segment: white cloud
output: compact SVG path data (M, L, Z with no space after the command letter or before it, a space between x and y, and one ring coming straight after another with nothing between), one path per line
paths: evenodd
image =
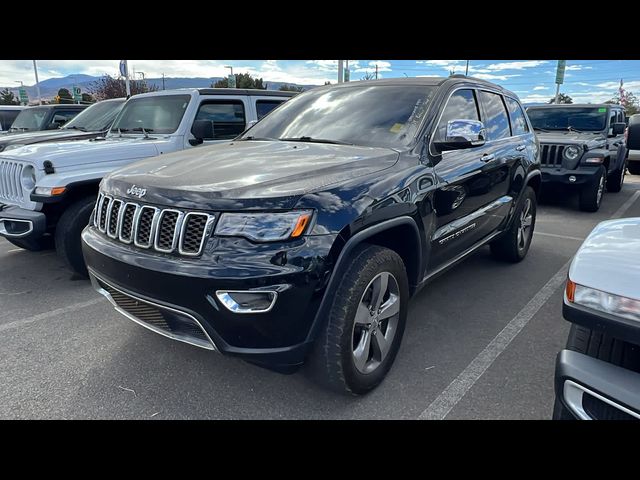
M533 88L534 91L543 90L547 90L550 88L545 86L539 85Z
M499 75L484 73L475 73L470 71L471 74L472 72L472 76L480 79L489 80L499 80L504 81L510 78L521 76L516 74L512 75Z
M534 61L527 61L509 62L505 62L487 65L486 69L494 71L513 70L519 70L536 67L549 63L548 61Z
M592 69L594 67L589 66L579 65L566 65L565 70L568 71L575 71Z

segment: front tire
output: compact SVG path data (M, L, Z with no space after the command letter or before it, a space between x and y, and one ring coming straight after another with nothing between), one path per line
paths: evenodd
M57 254L73 272L83 277L88 277L88 274L82 251L81 242L81 232L87 226L96 201L96 197L84 197L68 207L59 219L56 229L55 238L55 243Z
M626 168L624 163L621 169L614 171L607 179L607 191L610 192L616 193L621 191L624 182L624 178L626 173Z
M316 341L310 362L313 373L320 382L338 392L358 395L366 393L380 384L390 369L398 352L405 327L409 292L407 275L403 261L397 253L387 248L365 244L358 247L350 259L331 304L327 323Z
M595 180L592 185L587 186L580 191L580 196L579 201L581 210L591 212L595 212L599 210L604 193L606 180L606 171L604 166L600 166Z
M516 263L524 259L530 246L535 226L536 212L536 195L534 191L531 187L527 186L524 191L519 205L513 215L515 216L511 226L501 237L490 244L491 253L496 258L500 260Z

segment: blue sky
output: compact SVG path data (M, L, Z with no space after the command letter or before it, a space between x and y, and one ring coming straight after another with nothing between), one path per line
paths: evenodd
M259 76L268 81L288 82L302 84L321 84L325 81L337 82L337 60L331 60L149 60L129 60L130 71L144 72L147 78L158 77L163 73L171 77L217 77L229 74L224 65L233 65L235 73L247 72ZM622 60L567 60L567 68L562 92L570 95L577 102L597 102L609 99L616 93L621 77L627 90L640 94L640 61ZM517 93L524 102L546 101L555 94L555 60L471 60L469 74L495 82ZM350 60L351 81L359 80L367 73L373 73L377 63L379 78L426 76L447 76L451 70L464 74L466 60ZM117 75L119 60L38 60L40 80L80 73L94 75L108 74ZM27 86L35 83L31 60L0 60L0 86L15 86L22 80Z

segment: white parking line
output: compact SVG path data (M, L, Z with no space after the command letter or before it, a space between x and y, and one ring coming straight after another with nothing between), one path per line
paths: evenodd
M419 416L418 419L425 420L444 419L466 394L469 390L494 362L496 358L500 355L560 286L564 284L571 258L536 294L523 308L473 360ZM640 191L636 191L611 217L613 219L622 217L631 206L640 196Z
M534 231L534 235L539 235L552 237L557 238L580 241L580 242L584 241L584 238L569 236L556 234L546 233L544 232Z
M42 320L63 315L69 313L103 302L105 299L101 297L90 300L70 305L22 319L0 325L0 332L1 332L20 327Z

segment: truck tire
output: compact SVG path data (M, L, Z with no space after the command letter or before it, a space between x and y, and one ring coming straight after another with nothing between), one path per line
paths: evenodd
M372 245L364 244L357 247L349 260L331 304L327 321L315 342L309 363L312 375L324 385L338 392L354 395L364 394L380 384L391 367L400 346L406 322L409 293L408 279L403 261L397 253L389 249Z
M535 226L537 200L534 190L529 186L527 186L513 215L515 217L510 228L496 240L490 244L491 253L496 259L515 263L523 260L527 253L531 243Z
M626 168L623 162L623 166L621 168L614 171L607 177L607 192L617 193L621 191L624 182L624 178L626 173Z
M572 323L566 345L566 349L578 352L589 356L621 367L628 368L633 365L637 365L640 361L640 347L627 343L598 331L574 324ZM560 420L575 419L568 409L564 406L560 400L556 397L554 406L553 419Z
M41 237L33 239L23 239L17 238L13 239L9 238L6 238L11 244L29 251L35 252L44 250L48 250L54 248L54 243L52 235L46 235Z
M634 162L629 162L627 167L630 173L636 175L640 175L640 162L632 161Z
M604 195L606 179L606 171L604 166L600 166L595 180L592 184L585 187L580 191L579 202L581 211L596 212L600 208L601 202Z
M86 266L82 252L81 243L81 232L87 226L96 201L96 197L91 196L82 198L78 200L67 208L60 218L57 225L55 235L55 243L57 254L73 272L83 277L87 277L88 275Z

